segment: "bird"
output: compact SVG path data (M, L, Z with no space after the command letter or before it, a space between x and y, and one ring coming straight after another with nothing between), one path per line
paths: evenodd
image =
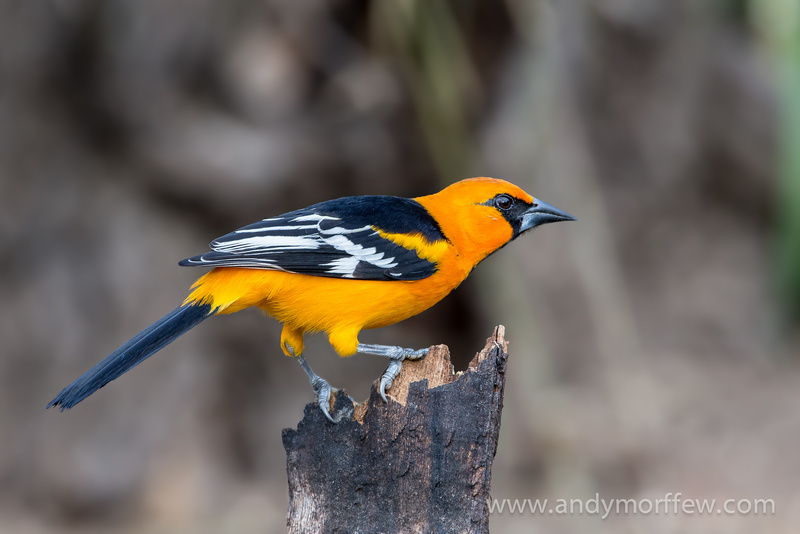
M325 332L333 349L342 357L360 353L389 357L389 365L380 378L379 393L386 402L386 393L401 370L403 361L423 358L429 350L359 343L360 330L387 327L430 308L459 286L481 261L528 231L547 223L578 220L573 216L534 197L509 181L481 176L458 181L433 194L412 198L377 195L343 197L264 219L211 241L207 252L180 261L178 265L212 268L196 280L183 304L128 341L64 389L47 406L68 410L211 316L234 313L254 306L283 324L279 343L284 354L296 359L305 371L320 409L331 422L330 395L337 390L314 372L303 356L305 334Z

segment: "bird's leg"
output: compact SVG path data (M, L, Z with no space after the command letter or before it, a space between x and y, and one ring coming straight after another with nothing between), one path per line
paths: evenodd
M308 363L301 355L295 356L293 348L286 342L285 346L290 354L297 360L307 375L316 399L320 408L326 417L332 422L337 422L331 417L329 405L331 392L339 391L335 388L331 387L329 383L314 372Z
M380 394L385 403L387 400L385 391L390 388L394 380L400 373L403 361L407 359L412 360L417 360L422 358L429 352L428 348L416 350L394 346L382 345L364 344L358 343L357 352L367 354L383 356L390 358L389 365L382 375L380 381Z

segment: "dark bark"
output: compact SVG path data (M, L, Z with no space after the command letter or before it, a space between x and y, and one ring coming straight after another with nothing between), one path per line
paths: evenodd
M470 533L488 532L488 506L492 462L497 449L508 355L503 326L498 326L482 351L472 360L464 373L454 374L447 346L435 346L422 361L404 363L402 372L389 392L389 404L383 402L374 385L368 403L355 406L345 395L338 395L334 407L336 416L343 416L338 424L329 423L315 404L307 404L303 419L296 429L284 429L283 441L287 454L290 501L287 521L289 533L423 532Z

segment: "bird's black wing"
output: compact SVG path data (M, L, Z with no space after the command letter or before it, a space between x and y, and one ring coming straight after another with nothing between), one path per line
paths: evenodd
M435 220L419 203L411 199L383 196L362 196L336 199L254 223L214 240L210 245L211 251L179 262L185 266L225 266L270 269L317 276L373 280L416 280L428 277L436 271L436 264L419 256L417 250L399 245L380 234L418 234L431 244L446 239Z

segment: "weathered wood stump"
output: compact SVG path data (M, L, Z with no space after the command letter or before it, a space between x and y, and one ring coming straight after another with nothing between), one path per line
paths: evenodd
M492 462L497 449L508 355L503 326L498 326L482 351L475 356L466 371L454 374L446 345L435 346L422 361L404 361L402 372L389 391L390 403L384 403L373 385L369 401L355 406L346 395L338 395L333 406L338 424L330 424L315 404L308 404L298 428L283 430L283 442L286 450L290 498L287 520L289 533L488 533L488 505Z

